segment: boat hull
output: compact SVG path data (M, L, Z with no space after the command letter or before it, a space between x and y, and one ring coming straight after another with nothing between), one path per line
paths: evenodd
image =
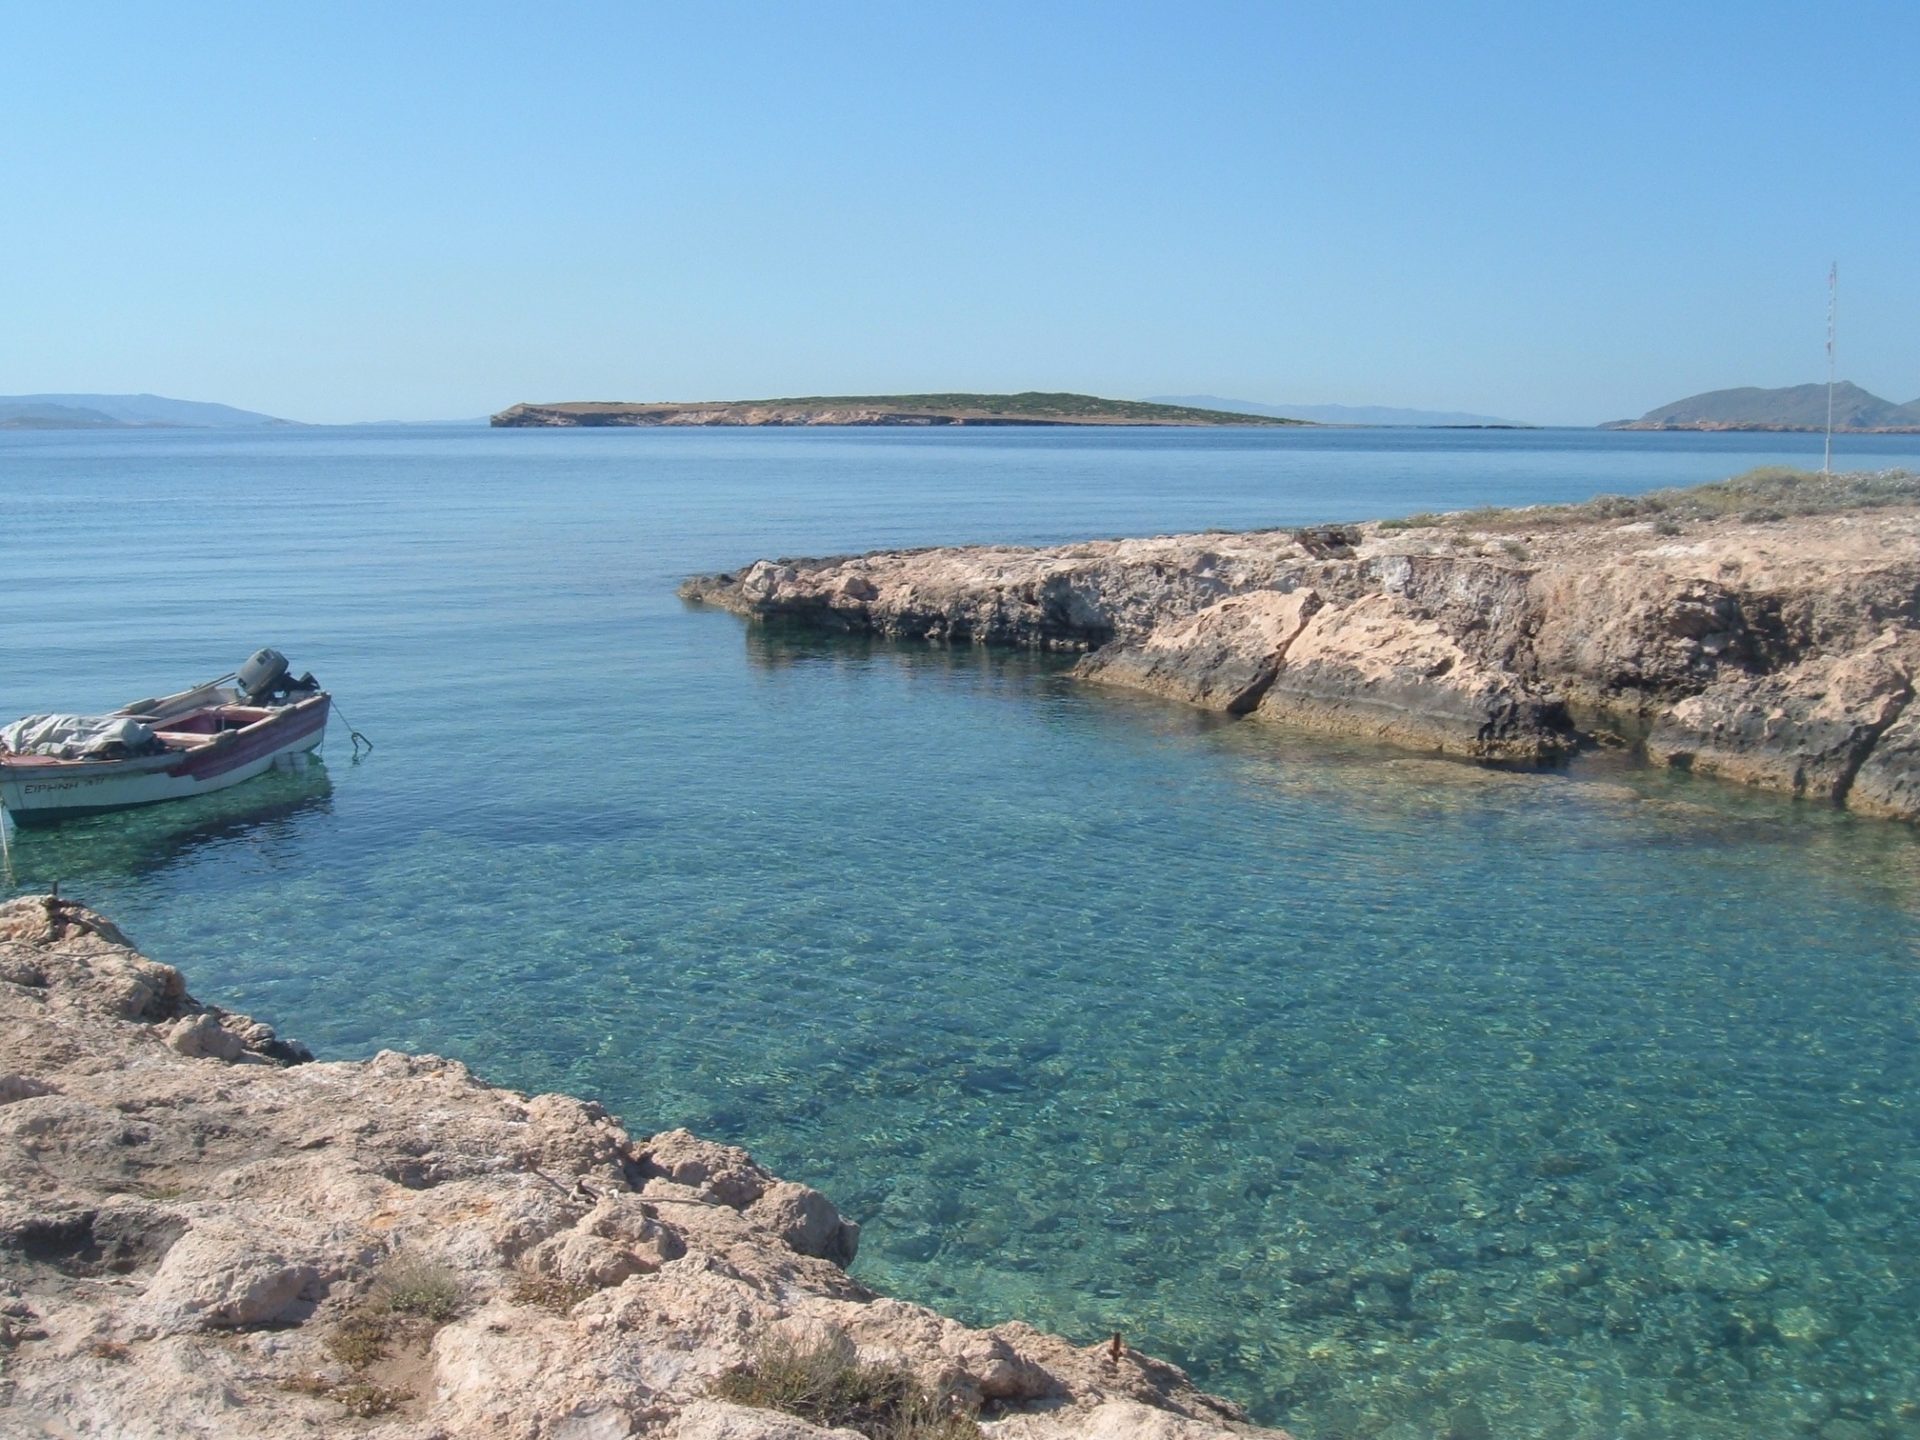
M281 711L265 722L220 738L220 742L189 750L118 761L88 761L52 765L0 760L0 807L19 825L29 826L186 798L229 788L265 772L284 756L304 755L318 747L324 735L330 701L324 693Z

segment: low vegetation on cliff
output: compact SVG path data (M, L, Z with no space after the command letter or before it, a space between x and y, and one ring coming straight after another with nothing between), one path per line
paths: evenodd
M1575 504L1513 508L1489 507L1442 513L1426 512L1378 522L1385 531L1425 528L1514 531L1636 520L1679 522L1736 519L1750 523L1920 504L1920 474L1900 469L1830 474L1780 467L1760 467L1728 479L1691 487L1656 490L1630 496L1608 494Z

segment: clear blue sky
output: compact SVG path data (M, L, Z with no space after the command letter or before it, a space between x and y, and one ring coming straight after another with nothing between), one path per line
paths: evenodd
M1827 262L1841 263L1841 373L1898 402L1920 397L1920 9L1887 4L768 4L14 4L0 8L0 392L146 390L316 420L474 416L518 400L711 398L936 389L1070 389L1122 396L1194 391L1267 401L1382 403L1477 410L1546 423L1596 423L1708 388L1820 378Z

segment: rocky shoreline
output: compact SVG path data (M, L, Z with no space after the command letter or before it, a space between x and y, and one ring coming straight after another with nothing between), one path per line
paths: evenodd
M546 1436L558 1440L799 1440L983 1435L1001 1440L1214 1440L1261 1434L1234 1405L1199 1392L1182 1372L1113 1340L1083 1349L1015 1322L981 1331L871 1292L846 1273L859 1233L819 1192L772 1176L742 1151L674 1130L637 1140L596 1103L489 1087L456 1061L386 1052L366 1061L321 1063L262 1023L193 1000L179 970L144 959L106 919L75 904L35 896L0 905L0 1407L6 1435L147 1437L374 1436L389 1440ZM755 1402L756 1364L834 1355L871 1396L915 1399L887 1424L832 1430Z
M1758 472L1717 486L1573 506L1465 513L1359 525L1102 541L1046 548L972 546L801 560L761 560L740 571L688 580L681 596L760 620L910 640L1086 652L1075 673L1235 715L1487 761L1550 764L1592 744L1637 746L1654 761L1879 815L1920 821L1920 709L1911 704L1920 663L1920 481L1904 474L1828 477Z

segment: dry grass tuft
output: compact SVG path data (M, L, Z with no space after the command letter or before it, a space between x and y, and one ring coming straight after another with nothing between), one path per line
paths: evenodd
M368 1419L390 1413L412 1397L408 1391L378 1385L362 1380L339 1383L322 1374L309 1372L283 1378L276 1383L282 1391L332 1400L354 1417Z
M411 1397L405 1391L361 1382L356 1382L332 1389L329 1396L350 1414L358 1418L367 1419L390 1413Z
M802 1344L776 1334L765 1338L745 1364L723 1374L715 1384L714 1395L736 1403L781 1411L827 1428L850 1428L874 1440L978 1440L982 1433L971 1415L957 1410L949 1398L929 1390L904 1368L860 1362L850 1338L838 1332L815 1344Z
M376 1317L357 1310L339 1321L323 1340L324 1347L335 1360L353 1370L365 1370L386 1356L389 1337L389 1326Z
M443 1325L458 1315L466 1300L466 1289L458 1274L443 1263L422 1257L404 1255L387 1262L368 1295L373 1309L412 1316Z
M566 1314L582 1301L597 1293L594 1286L582 1284L575 1284L525 1271L516 1276L510 1295L514 1303L541 1309L558 1314Z

